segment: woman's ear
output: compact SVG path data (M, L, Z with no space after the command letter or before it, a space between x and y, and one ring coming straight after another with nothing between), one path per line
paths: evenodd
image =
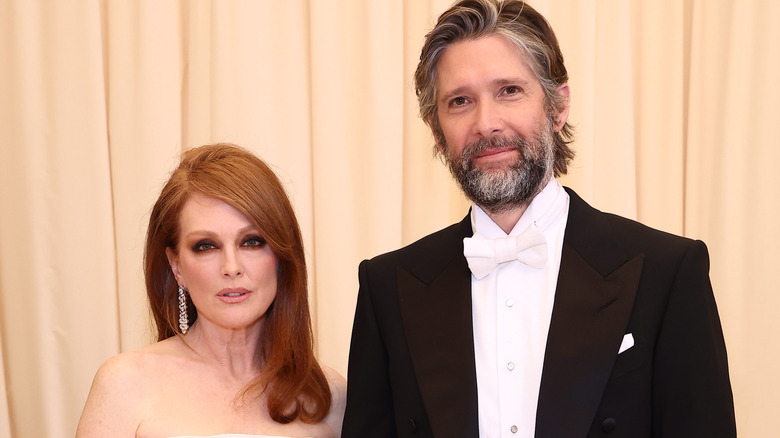
M171 248L166 248L165 252L170 266L176 280L179 285L183 285L180 278L180 274L178 264L178 257Z

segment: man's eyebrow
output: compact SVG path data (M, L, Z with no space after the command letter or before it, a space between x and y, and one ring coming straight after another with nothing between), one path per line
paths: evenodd
M520 87L524 89L528 88L530 84L529 80L521 78L502 78L494 81L493 80L493 84L497 86L502 86L515 85Z
M466 86L462 86L457 88L456 88L446 93L440 95L439 100L442 101L447 101L456 96L463 94L470 87Z

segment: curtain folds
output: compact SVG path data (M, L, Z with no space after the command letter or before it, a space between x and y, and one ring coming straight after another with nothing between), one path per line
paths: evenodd
M469 206L433 152L433 138L418 116L412 78L423 37L451 0L134 1L106 0L51 2L44 0L0 0L0 221L0 437L72 437L95 370L108 356L153 342L141 266L148 212L183 149L222 140L243 145L265 159L282 179L293 201L305 239L318 355L322 361L345 373L360 260L397 248L464 217ZM773 85L780 67L780 2L757 0L534 0L529 2L548 17L557 33L569 70L576 157L563 181L596 207L640 220L651 226L706 241L711 252L711 274L729 351L739 430L742 437L771 436L780 425L774 412L779 404L780 323L771 310L780 306L780 290L772 274L780 235L776 223L779 150L774 125L779 117L780 88Z

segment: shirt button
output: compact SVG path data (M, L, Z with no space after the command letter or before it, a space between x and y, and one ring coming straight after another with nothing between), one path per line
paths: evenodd
M516 425L512 425L510 428L510 431L513 433L517 433L518 429Z
M507 369L511 371L514 370L515 366L516 365L512 362L508 362L507 365Z
M508 299L507 299L505 303L507 307L512 307L514 304L514 300L510 298Z

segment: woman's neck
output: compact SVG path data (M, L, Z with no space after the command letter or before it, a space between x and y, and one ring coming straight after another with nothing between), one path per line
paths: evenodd
M239 329L227 328L218 326L205 319L198 319L184 338L185 342L201 360L215 364L223 369L227 376L231 376L237 379L244 380L248 377L253 378L259 373L258 358L258 346L263 324L262 320L257 321L254 325Z

